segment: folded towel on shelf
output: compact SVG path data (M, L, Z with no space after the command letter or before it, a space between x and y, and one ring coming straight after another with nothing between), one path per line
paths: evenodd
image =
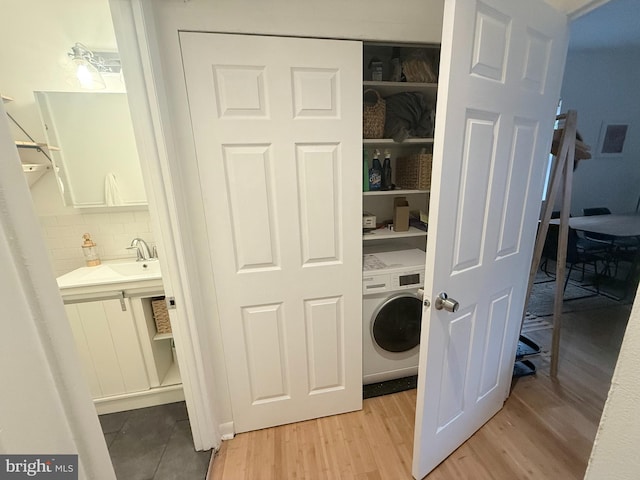
M108 173L105 178L105 201L107 206L115 206L122 205L123 203L120 193L118 183L116 177L114 173Z

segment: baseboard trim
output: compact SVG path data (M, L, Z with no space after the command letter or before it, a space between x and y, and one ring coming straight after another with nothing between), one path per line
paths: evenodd
M94 399L94 404L98 415L118 412L183 401L186 398L181 384L171 386L154 388L144 391L125 394Z
M415 366L402 368L390 371L387 371L379 373L367 374L363 375L363 385L382 382L417 375L418 371L417 360Z
M221 435L221 439L224 440L229 440L233 439L235 435L234 424L233 422L228 422L219 425L219 430Z

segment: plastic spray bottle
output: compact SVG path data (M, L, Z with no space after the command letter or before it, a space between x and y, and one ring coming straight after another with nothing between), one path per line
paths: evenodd
M382 172L381 186L381 190L392 190L392 174L390 154L389 150L385 150L385 158L383 163Z
M379 159L380 152L376 149L374 152L372 167L369 171L369 190L373 191L380 190L382 185L382 166Z

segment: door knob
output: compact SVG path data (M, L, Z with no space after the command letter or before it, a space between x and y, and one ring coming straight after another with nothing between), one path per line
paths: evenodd
M456 300L449 298L446 293L442 292L438 296L435 301L435 307L438 311L443 309L449 312L456 312L460 304Z

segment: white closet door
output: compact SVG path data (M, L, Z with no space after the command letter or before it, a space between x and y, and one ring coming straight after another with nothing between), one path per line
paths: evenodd
M542 194L543 176L549 153L556 106L560 90L568 37L567 18L540 0L446 0L445 5L436 128L424 297L432 304L423 314L413 466L413 476L421 479L502 408L509 391ZM460 303L456 312L436 309L436 297L443 291Z
M236 432L242 432L361 408L361 107L361 46L360 42L182 32L180 40L209 241Z

